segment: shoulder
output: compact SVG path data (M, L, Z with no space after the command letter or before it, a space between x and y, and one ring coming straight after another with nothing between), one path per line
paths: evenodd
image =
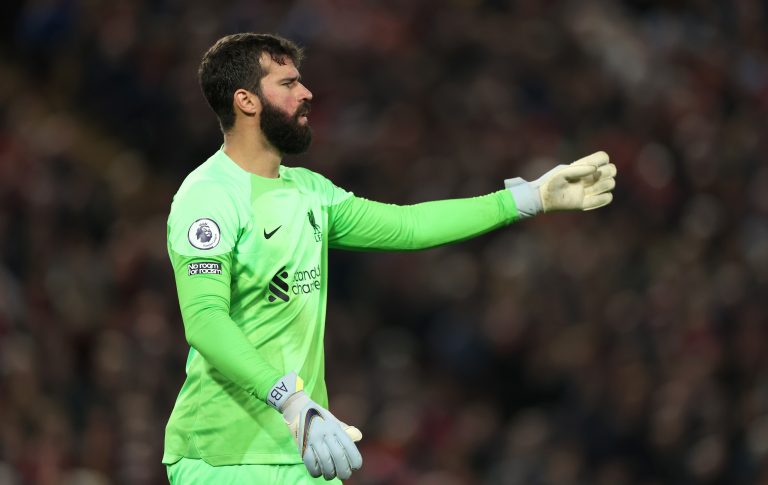
M202 191L217 193L224 193L232 191L235 195L244 188L247 188L247 182L244 184L236 179L230 172L222 169L217 161L215 155L189 173L181 184L173 200L175 200L180 197L189 197L197 195Z
M242 201L248 201L250 187L247 179L237 177L229 170L224 169L214 155L190 173L181 184L173 199L171 209L172 213L186 207L205 207L218 211L224 210L237 211L243 205Z
M242 226L248 219L245 213L250 190L247 179L239 178L225 168L215 166L214 156L187 176L174 196L168 220L168 244L176 253L187 255L206 254L213 255L231 250L235 245Z
M188 204L205 202L207 204L215 206L230 206L234 207L237 196L237 192L232 184L226 182L216 178L200 177L188 178L181 185L173 198L172 205L172 209Z

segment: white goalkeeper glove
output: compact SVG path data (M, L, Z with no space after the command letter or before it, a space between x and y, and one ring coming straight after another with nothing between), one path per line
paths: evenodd
M546 173L535 181L529 182L519 177L505 180L505 187L511 191L521 217L524 218L533 216L539 213L566 210L592 210L609 204L613 197L611 192L615 186L616 166L610 163L608 155L601 150L568 165L559 165Z
M297 445L299 453L311 476L316 477L323 476L327 481L337 477L343 480L350 478L352 470L362 468L362 456L354 443L362 439L362 434L356 427L350 426L338 420L335 416L312 400L303 390L303 380L294 372L290 372L277 381L267 396L267 404L281 412Z

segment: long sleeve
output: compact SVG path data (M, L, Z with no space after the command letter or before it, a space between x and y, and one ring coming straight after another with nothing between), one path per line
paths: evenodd
M174 269L181 312L187 341L211 366L227 378L261 400L265 400L269 390L281 376L277 370L266 362L254 347L240 328L229 316L230 302L230 282L231 252L213 257L186 257L171 251L171 258Z
M471 198L443 200L404 206L380 203L353 196L347 198L330 208L331 220L331 230L329 236L329 246L335 248L365 250L418 250L469 239L514 222L519 216L514 200L508 190L502 190L488 195Z
M213 368L251 394L263 400L271 387L282 375L262 357L239 326L230 316L231 270L233 256L241 229L239 211L231 189L205 180L182 187L173 202L168 222L168 251L174 272L187 341Z

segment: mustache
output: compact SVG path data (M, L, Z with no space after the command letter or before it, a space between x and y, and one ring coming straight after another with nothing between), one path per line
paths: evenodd
M295 116L297 118L301 116L308 115L311 111L311 105L309 101L303 101L299 106L296 111Z

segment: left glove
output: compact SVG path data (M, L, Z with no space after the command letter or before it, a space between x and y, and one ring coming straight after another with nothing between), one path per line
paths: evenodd
M609 204L614 199L611 192L615 186L616 166L610 163L607 153L600 151L578 160L568 165L559 165L532 182L528 182L519 177L505 180L505 186L512 194L521 217L530 217L539 213L566 210L592 210Z
M348 479L353 471L362 467L362 457L354 442L359 441L363 435L357 428L343 423L327 410L312 400L303 390L303 380L293 371L277 381L268 394L267 403L282 413L297 446L301 457L311 476L316 477L323 476L327 481L337 477L343 480Z

